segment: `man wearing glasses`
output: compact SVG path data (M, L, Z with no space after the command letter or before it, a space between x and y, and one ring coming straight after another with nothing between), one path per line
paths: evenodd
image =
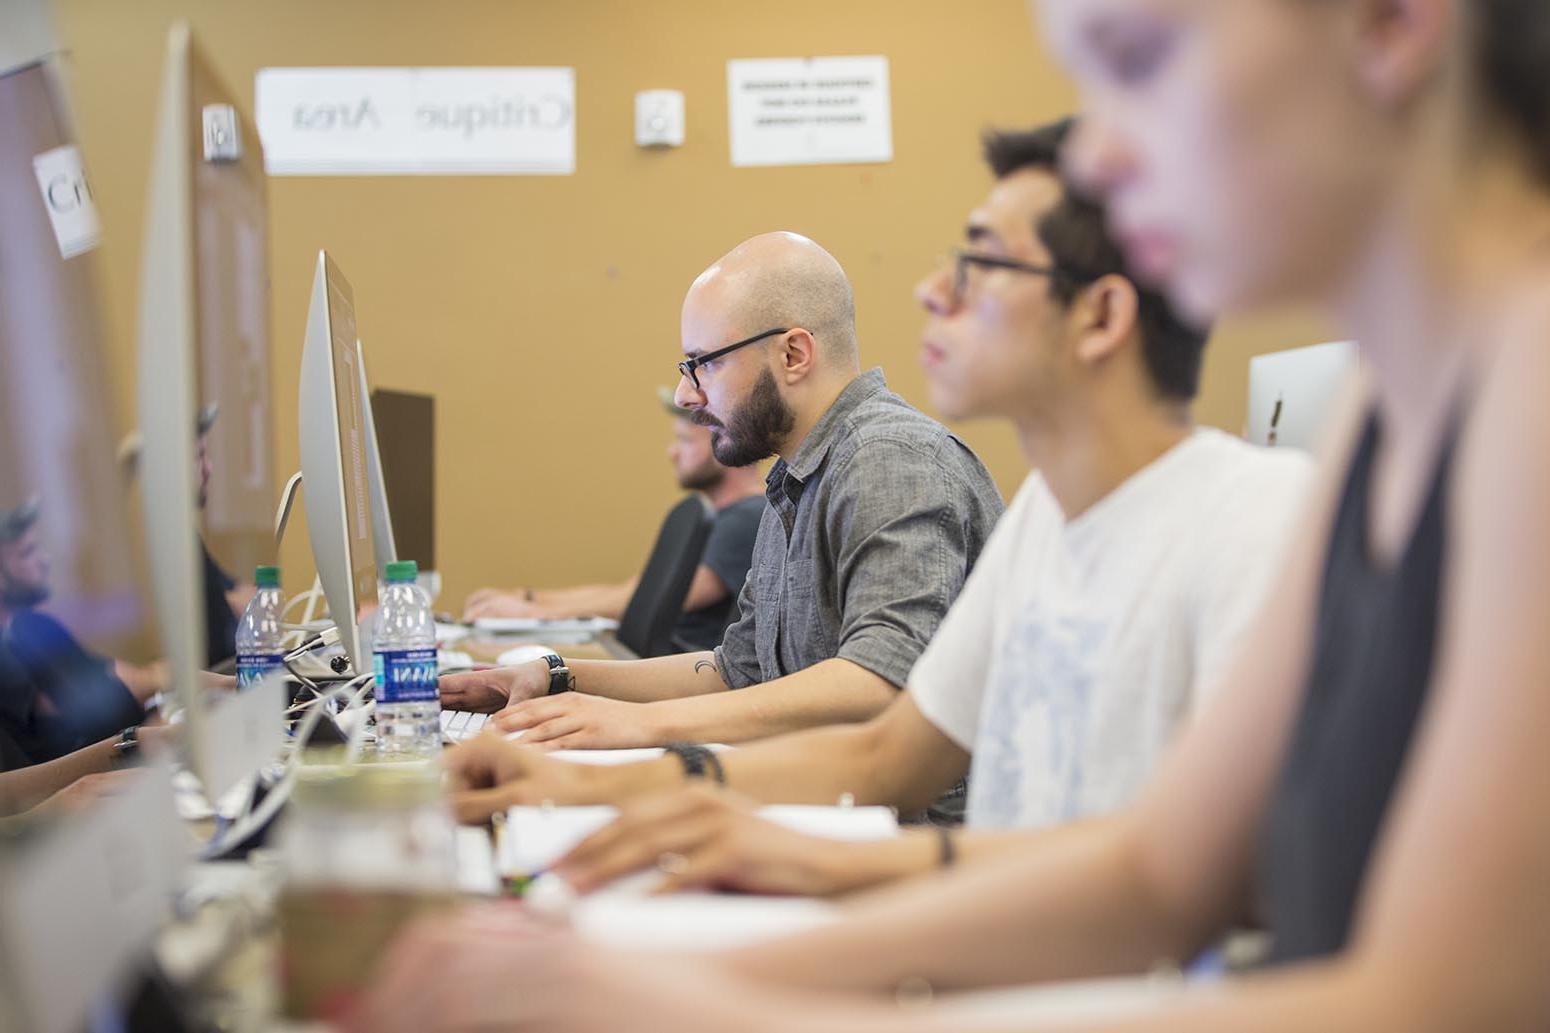
M850 284L838 262L815 242L792 233L770 233L746 241L700 275L687 293L680 322L684 354L674 402L710 431L713 454L724 466L742 466L775 455L750 571L739 599L740 617L714 651L632 662L550 660L441 679L443 706L500 712L496 726L556 748L608 748L746 740L822 725L870 720L888 705L959 591L1004 506L987 472L966 444L886 389L880 370L861 373ZM708 758L685 746L677 754L683 770L701 770Z
M838 796L915 811L968 773L967 835L920 831L881 843L847 843L802 836L756 818L744 801L701 788L688 790L673 758L605 769L510 757L501 741L479 744L451 759L466 817L504 799L622 803L621 818L562 860L557 871L585 891L635 868L657 865L677 884L714 882L762 892L840 893L950 863L957 854L995 850L1013 830L1040 829L1113 811L1136 791L1233 646L1298 511L1312 465L1300 454L1268 451L1191 424L1190 405L1198 384L1205 334L1178 321L1161 296L1136 286L1098 208L1066 192L1056 161L1070 122L1033 131L990 136L985 151L998 182L968 219L966 248L918 284L917 296L928 315L921 349L934 407L951 418L996 416L1013 422L1033 470L997 528L963 592L905 682L907 691L869 723L810 731L722 756L721 772L728 787L764 801L832 803Z

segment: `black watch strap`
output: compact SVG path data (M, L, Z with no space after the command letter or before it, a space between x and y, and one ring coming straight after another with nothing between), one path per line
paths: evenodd
M553 653L549 653L544 658L549 667L549 685L547 695L554 695L573 690L571 673L564 659Z
M141 745L138 735L139 730L138 726L130 726L122 731L119 738L113 743L114 761L118 763L126 762L137 753Z
M709 774L717 784L725 786L726 782L725 772L719 759L712 750L697 744L681 742L672 742L665 745L665 752L677 756L684 769L685 777L691 779L703 779Z

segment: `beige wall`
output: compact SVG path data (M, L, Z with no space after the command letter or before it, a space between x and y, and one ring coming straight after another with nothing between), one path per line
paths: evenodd
M578 172L572 177L277 178L270 189L273 354L281 472L296 468L296 374L313 256L327 246L352 280L372 375L379 385L432 392L439 403L438 548L448 606L478 584L617 578L636 570L662 513L676 494L663 457L669 427L652 398L654 385L673 383L679 302L691 277L727 248L754 232L783 227L812 235L835 253L854 279L865 360L883 366L896 390L923 405L925 396L915 356L920 319L909 294L914 281L957 239L963 215L987 185L975 142L984 126L1029 124L1066 112L1074 94L1035 40L1024 0L788 0L780 5L737 0L555 0L423 3L400 0L274 0L196 4L188 0L58 0L59 30L72 51L74 102L103 217L108 326L114 338L113 374L124 411L130 411L138 256L158 72L169 22L187 16L203 50L251 115L253 73L269 65L572 65L578 73ZM724 65L728 58L877 53L890 58L896 159L888 165L734 170L728 159ZM1248 355L1318 339L1307 320L1287 318L1224 328L1214 343L1199 412L1204 421L1240 430ZM674 152L643 152L632 141L633 93L648 88L680 88L687 97L689 142ZM1009 494L1025 471L1008 432L999 426L963 428ZM299 532L283 555L292 589L309 573Z

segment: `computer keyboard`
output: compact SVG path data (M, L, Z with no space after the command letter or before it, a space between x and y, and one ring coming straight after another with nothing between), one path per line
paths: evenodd
M443 739L452 743L457 743L477 735L484 730L492 715L483 713L448 710L442 710L440 714L440 722Z

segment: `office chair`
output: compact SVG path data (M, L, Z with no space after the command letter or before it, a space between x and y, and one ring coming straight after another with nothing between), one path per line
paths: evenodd
M620 642L640 657L654 657L680 652L672 637L696 570L700 563L713 521L713 512L702 496L695 494L687 497L670 510L663 522L636 589L622 614L616 636Z

